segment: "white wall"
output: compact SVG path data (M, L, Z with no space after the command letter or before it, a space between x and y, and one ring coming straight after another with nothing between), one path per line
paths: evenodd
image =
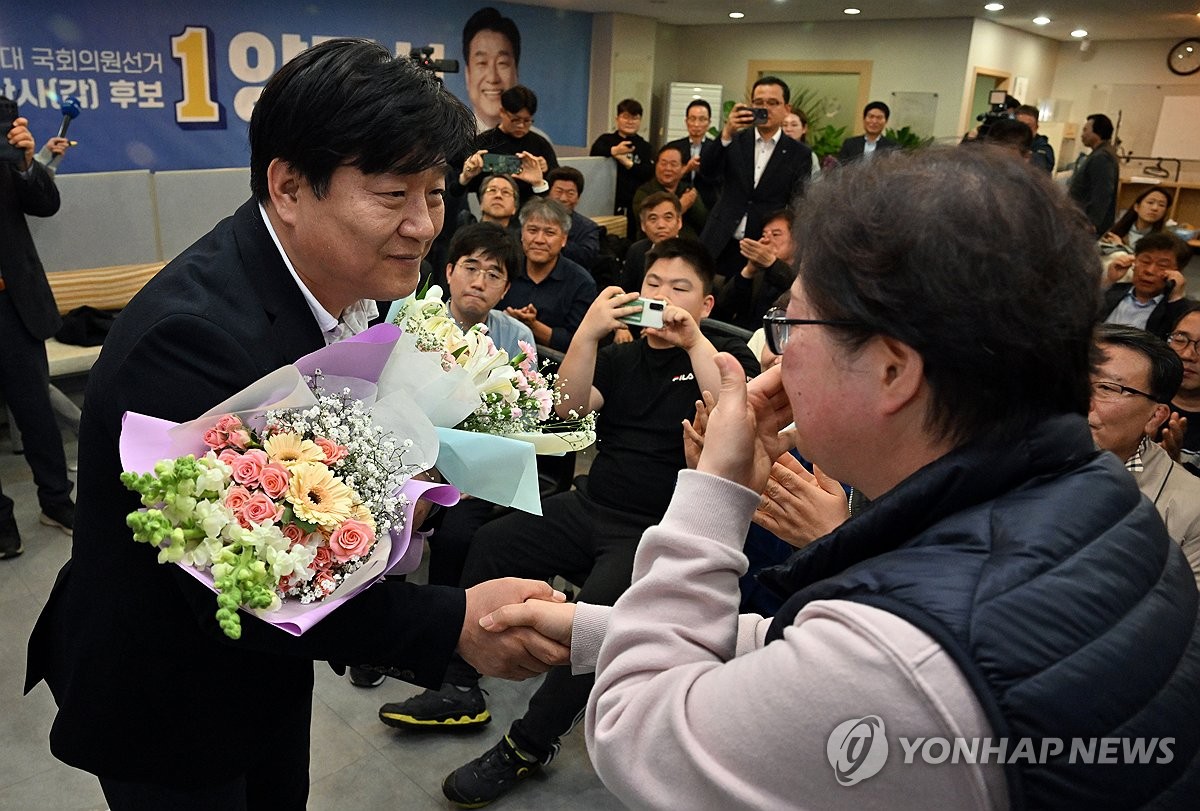
M963 79L964 83L961 100L963 116L958 129L964 132L975 124L969 121L976 68L988 69L1010 74L1012 78L1007 90L1023 103L1037 104L1039 100L1050 97L1059 54L1059 43L1053 40L996 24L987 20L975 19L973 23L973 31ZM1025 78L1025 91L1016 93L1019 78Z
M653 19L621 14L595 14L593 18L588 126L588 145L601 133L614 131L616 104L624 98L634 98L641 102L645 110L640 135L652 141L651 121L654 111L652 92L655 72L657 23Z

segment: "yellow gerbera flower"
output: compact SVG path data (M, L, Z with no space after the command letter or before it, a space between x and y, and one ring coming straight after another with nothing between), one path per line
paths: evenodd
M302 520L317 524L326 529L333 529L350 517L355 497L354 491L335 476L325 465L307 461L293 463L290 469L292 475L286 500L292 505L294 513Z
M320 462L325 458L324 451L315 443L311 440L301 438L299 434L289 432L273 435L264 442L264 448L271 462L279 462L290 470L295 464L303 462Z

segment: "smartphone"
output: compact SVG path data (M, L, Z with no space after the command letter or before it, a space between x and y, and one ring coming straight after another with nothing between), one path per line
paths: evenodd
M19 115L18 105L8 97L0 96L0 131L4 136L0 141L0 163L14 163L22 166L25 160L25 154L24 150L10 144L7 140L7 134L13 127L14 121Z
M754 113L753 125L757 126L767 124L769 120L769 110L764 107L754 107L750 109Z
M521 170L521 159L515 155L497 154L488 153L482 156L483 166L482 164L483 172L491 174L518 174Z
M620 321L636 326L656 328L663 328L663 316L667 302L663 300L649 299L640 297L626 306L641 306L640 312L619 318Z

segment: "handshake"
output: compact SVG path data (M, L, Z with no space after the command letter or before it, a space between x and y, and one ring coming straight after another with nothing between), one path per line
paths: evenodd
M481 583L466 590L466 613L457 648L458 654L482 674L516 680L522 680L547 671L550 667L570 663L570 646L575 605L565 603L565 595L552 589L546 582L513 578L502 578Z

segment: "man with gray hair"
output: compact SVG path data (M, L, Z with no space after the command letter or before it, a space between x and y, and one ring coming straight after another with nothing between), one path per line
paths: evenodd
M583 267L561 255L567 241L571 223L570 214L560 202L544 198L534 198L525 204L519 213L522 246L525 256L525 272L512 277L510 290L497 306L530 328L538 344L564 352L597 292L594 280Z

